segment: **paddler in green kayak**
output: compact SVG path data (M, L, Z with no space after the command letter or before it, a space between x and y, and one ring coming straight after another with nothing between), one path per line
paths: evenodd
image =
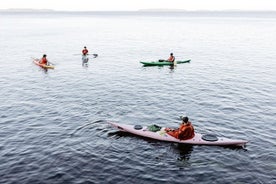
M175 60L175 56L174 58L173 53L170 53L170 55L168 59L166 60L160 59L159 62L172 62L172 64Z

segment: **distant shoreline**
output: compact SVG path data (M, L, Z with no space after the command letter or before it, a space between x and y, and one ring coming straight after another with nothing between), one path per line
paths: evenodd
M12 12L17 13L17 12L20 13L25 13L40 12L56 12L55 10L49 9L0 9L0 12L14 13Z
M117 13L162 13L276 13L276 10L194 10L174 9L144 9L132 11L79 11L63 10L43 9L0 9L0 13L6 12L9 13L56 13L102 13L106 12Z
M220 11L201 11L171 10L149 10L127 11L61 11L45 9L9 9L7 10L0 10L0 14L3 16L18 16L16 15L23 16L43 16L41 17L48 16L85 16L83 17L90 16L102 16L106 17L107 16L111 17L120 16L126 16L135 17L139 16L150 17L217 17L221 18L225 17L250 18L271 18L276 19L276 11L240 11L236 10Z

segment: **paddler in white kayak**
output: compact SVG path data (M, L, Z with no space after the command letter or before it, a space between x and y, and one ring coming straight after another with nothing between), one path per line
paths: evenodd
M181 117L182 121L182 122L179 128L177 129L166 128L165 130L167 133L168 134L176 138L181 140L185 140L193 138L195 135L194 133L194 129L192 123L189 121L188 117Z
M87 56L88 52L89 52L87 48L86 47L85 45L84 48L82 51L83 56L82 57L82 61L86 63L88 62L89 58Z
M83 55L87 55L89 51L88 50L85 45L84 48L82 51L82 52Z

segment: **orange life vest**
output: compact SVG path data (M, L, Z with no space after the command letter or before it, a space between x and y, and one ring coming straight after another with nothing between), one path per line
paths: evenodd
M190 122L187 124L181 124L180 129L179 127L178 139L183 140L190 139L194 137L194 129L191 123Z
M168 59L169 62L174 62L175 58L174 56L170 56Z
M83 49L82 51L83 55L85 55L89 52L88 51L87 49Z
M47 60L45 57L42 57L40 61L41 64L47 64L48 61Z
M193 138L195 134L194 133L194 129L191 123L190 122L187 124L181 124L179 128L180 129L170 130L168 128L167 134L168 134L176 138L181 140L185 140Z

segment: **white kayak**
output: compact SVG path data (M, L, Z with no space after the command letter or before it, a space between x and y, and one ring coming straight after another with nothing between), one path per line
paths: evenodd
M89 56L87 56L91 54L87 54L86 55L82 55L82 63L84 64L88 64L89 58ZM90 55L93 55L94 58L98 57L98 54L92 54Z
M212 134L205 134L195 133L195 135L193 138L186 140L181 140L171 136L165 132L165 127L160 127L161 129L160 130L155 132L150 130L147 126L135 125L130 125L111 122L109 122L111 125L117 128L121 131L128 132L137 135L162 141L172 142L179 143L187 144L200 145L207 145L228 146L245 146L245 144L249 141L243 140L239 140L231 139L224 137L218 137Z

